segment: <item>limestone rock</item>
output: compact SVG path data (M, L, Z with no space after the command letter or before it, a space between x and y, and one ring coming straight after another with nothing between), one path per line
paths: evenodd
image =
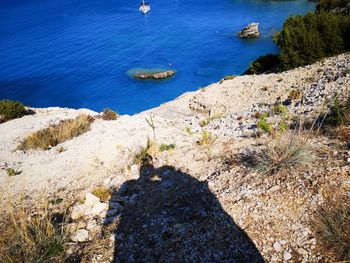
M285 251L283 256L285 261L287 261L291 259L292 257L292 255L287 251Z
M72 212L71 214L71 218L74 220L78 219L84 216L86 212L86 210L89 208L84 204L80 205L78 205L74 207Z
M277 241L273 244L273 246L274 248L276 252L282 251L281 250L282 248L280 243Z
M77 242L85 242L89 240L89 232L87 230L83 229L80 229L71 237L72 241Z
M85 202L84 204L88 207L92 208L96 203L100 201L100 198L99 198L92 194L91 193L87 193L85 197L86 197Z
M259 29L259 23L251 23L242 30L239 34L240 37L243 38L258 38L260 36Z
M108 206L106 203L101 203L99 202L97 203L92 207L91 212L90 212L92 216L96 216L100 215L103 211L107 210Z

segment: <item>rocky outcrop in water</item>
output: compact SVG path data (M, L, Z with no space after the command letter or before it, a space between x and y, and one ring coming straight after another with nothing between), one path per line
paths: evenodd
M258 38L260 34L259 31L259 23L252 23L247 26L241 31L240 30L239 36L242 38Z
M174 70L166 70L168 71L156 72L145 72L134 74L133 77L139 79L163 79L168 78L172 76L176 73Z

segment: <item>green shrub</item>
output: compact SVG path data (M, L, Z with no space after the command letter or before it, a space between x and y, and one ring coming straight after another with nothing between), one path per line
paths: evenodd
M274 115L284 115L288 113L288 108L280 103L278 103L274 105L273 106L271 110L271 114Z
M261 115L258 120L257 125L259 130L266 132L270 134L274 133L273 132L273 129L271 125L268 122L267 124L267 119L266 121L268 115L265 113Z
M285 70L313 63L322 58L345 52L350 46L350 39L349 35L350 31L350 17L348 16L337 15L330 13L310 13L304 16L291 16L284 22L282 30L273 38L280 49L280 69Z
M153 160L152 153L154 150L155 143L152 141L148 139L146 147L142 147L135 155L134 158L133 163L139 165L146 165L151 164Z
M173 149L177 146L174 144L161 144L159 147L159 149L161 152L166 151L168 151Z
M264 56L261 56L257 59L249 64L249 67L245 74L260 74L271 71L276 70L280 64L279 55L273 54L268 54Z
M325 123L334 126L347 125L350 121L350 97L343 103L336 99L330 109L330 113L326 116Z
M5 121L17 118L19 118L25 115L26 114L26 110L23 104L17 101L5 100L1 100L0 103L0 114L5 120Z
M17 171L12 168L7 168L6 171L8 176L12 177L13 176L19 175L21 172Z

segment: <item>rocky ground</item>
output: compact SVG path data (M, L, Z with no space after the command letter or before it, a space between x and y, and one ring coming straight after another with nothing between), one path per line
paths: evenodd
M111 121L96 119L90 131L78 137L45 151L38 150L20 151L16 148L26 135L63 119L73 118L81 113L97 116L97 112L57 108L33 109L36 114L0 124L0 187L2 205L23 194L35 199L35 193L43 193L47 196L64 199L61 206L69 206L69 230L72 242L68 251L71 260L78 258L90 246L91 262L110 262L113 257L119 262L264 262L321 262L326 260L318 249L317 242L310 227L310 221L315 211L333 191L350 191L350 150L347 144L323 133L313 132L308 141L315 155L312 163L304 169L291 171L284 175L272 176L257 172L246 157L251 151L257 151L271 138L266 135L257 138L257 118L278 104L284 105L285 114L270 114L266 121L276 127L282 118L288 123L299 118L306 122L314 120L329 107L336 97L348 96L350 87L350 54L343 54L309 66L277 74L240 76L218 82L195 92L187 93L173 101L133 116L120 116L117 120ZM151 150L152 162L142 165L133 163L134 157L147 142L148 137L156 144ZM90 193L98 186L108 189L112 192L108 200L101 200ZM159 151L161 144L174 144L174 149ZM7 176L7 168L13 168L18 174L14 176ZM154 131L149 124L150 120L155 126Z

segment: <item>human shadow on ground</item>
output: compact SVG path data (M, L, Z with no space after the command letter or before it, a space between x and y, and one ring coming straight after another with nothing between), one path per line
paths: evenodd
M151 165L143 165L140 169L140 175L139 179L125 182L118 191L113 193L111 202L118 200L124 205L124 210L117 220L115 232L115 241L114 262L250 262L265 262L249 236L245 233L223 209L219 202L209 189L206 182L202 182L187 174L168 166L155 168Z

